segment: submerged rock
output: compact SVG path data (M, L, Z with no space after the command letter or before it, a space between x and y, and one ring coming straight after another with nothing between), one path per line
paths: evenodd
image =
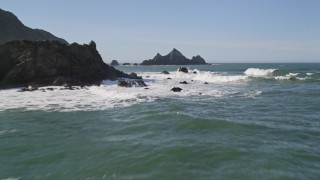
M28 87L23 88L18 91L19 92L33 91L34 91L38 90L38 86L36 85L28 85Z
M178 87L175 87L170 90L174 92L178 92L182 91L182 88Z
M181 81L183 82L180 82L180 84L189 84L185 81Z
M179 67L178 71L181 72L188 73L188 69L185 67Z
M166 70L162 71L161 75L162 74L171 74L167 71Z
M142 77L137 75L136 73L132 72L132 74L131 72L129 76L131 76L128 78L133 79L142 79Z
M123 87L143 87L147 86L143 80L139 79L129 79L127 80L119 80L118 82L118 86Z

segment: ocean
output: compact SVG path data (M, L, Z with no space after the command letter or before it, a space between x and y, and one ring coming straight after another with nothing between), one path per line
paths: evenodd
M288 63L278 64L222 64L187 66L189 74L177 72L178 66L120 66L116 68L128 73L135 72L144 78L147 88L139 87L126 88L118 87L116 81L104 81L103 85L89 87L85 89L67 90L54 89L53 91L17 92L18 89L0 90L0 179L10 180L21 179L109 179L113 180L158 179L179 179L183 180L194 179L206 180L211 179L320 179L320 64L303 63L293 64ZM169 91L174 87L182 88L181 92ZM170 71L168 75L160 74L164 70ZM184 80L189 84L179 84Z

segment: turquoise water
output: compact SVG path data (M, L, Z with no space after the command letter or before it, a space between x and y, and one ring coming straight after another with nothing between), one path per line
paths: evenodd
M10 90L0 91L1 98L0 113L0 179L149 179L320 179L320 64L217 64L204 66L189 66L188 69L195 69L199 73L186 76L174 73L179 66L119 66L118 68L127 72L136 72L144 77L150 89L137 88L125 89L107 84L99 89L94 88L87 91L75 91L68 95L71 99L51 102L55 93L60 98L59 91L50 92L50 98L44 98L49 92L43 93L38 101L33 94L25 94ZM158 75L163 70L170 70L172 81L166 80L165 75ZM183 92L178 93L170 92L172 85L184 88ZM133 94L127 97L114 96L123 91ZM102 92L112 94L101 101L97 96L102 97ZM178 83L182 78L190 83L184 86ZM78 99L82 93L82 99L73 103L72 98ZM202 83L209 82L208 86Z

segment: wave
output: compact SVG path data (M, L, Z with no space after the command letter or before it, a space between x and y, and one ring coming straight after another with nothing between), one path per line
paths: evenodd
M273 74L277 69L266 69L252 68L248 68L244 73L245 75L250 76L256 77L267 76L272 76Z
M53 91L48 91L44 92L40 91L28 92L17 92L18 89L13 89L0 91L0 111L12 109L31 110L58 111L82 111L103 110L122 107L129 107L136 104L152 102L160 98L174 98L191 99L196 101L211 98L229 98L233 96L243 96L247 98L255 98L260 97L261 91L254 91L250 92L241 90L247 82L282 81L303 80L312 79L318 74L311 74L292 72L286 72L282 70L268 69L248 68L245 72L236 74L230 74L223 72L202 71L197 69L189 69L189 73L184 73L170 70L170 74L161 74L161 72L136 72L138 75L143 77L145 82L148 86L147 89L136 87L129 88L117 87L117 81L103 81L102 86L94 86L83 89L79 89L72 91L62 90L58 87L49 87L56 89ZM183 89L181 92L177 93L169 90L174 87L179 87ZM184 80L189 84L179 84Z

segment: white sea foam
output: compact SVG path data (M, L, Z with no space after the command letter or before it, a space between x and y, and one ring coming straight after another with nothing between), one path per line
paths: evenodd
M252 79L250 77L255 76L267 78L273 78L277 80L289 80L293 79L303 80L307 78L298 77L298 73L290 73L284 76L271 76L275 69L263 69L249 68L242 75L238 75L205 71L201 71L197 69L191 70L189 68L189 73L184 73L175 71L171 71L168 75L157 72L137 72L138 75L143 77L148 89L141 87L125 88L117 86L117 81L104 81L101 86L93 86L86 89L68 90L61 90L57 87L50 87L56 89L52 91L17 92L18 89L0 90L0 111L11 109L34 110L57 111L81 111L102 110L120 107L128 107L140 103L151 102L161 98L186 98L190 99L223 98L227 98L235 96L243 96L247 98L258 98L262 91L239 92L239 88ZM184 90L178 93L169 90L174 87L180 87ZM184 80L189 84L179 84Z
M159 72L137 72L138 75L143 77L148 89L141 87L125 88L117 86L117 81L104 81L101 86L93 86L86 89L68 90L62 90L58 87L49 87L56 89L52 91L17 92L19 89L0 90L0 111L11 109L34 110L57 111L79 111L102 110L120 107L126 107L145 102L150 102L160 98L191 98L195 97L200 98L205 96L208 97L227 97L237 92L231 88L220 88L228 86L231 83L239 83L247 80L246 75L223 75L218 73L206 71L200 71L195 69L195 70L185 73L173 71L168 75L162 74ZM184 90L178 93L169 90L174 87L180 87ZM190 84L180 84L181 81L186 81ZM170 77L172 79L166 79ZM209 84L204 84L206 82Z
M4 130L0 130L0 135L6 134L9 133L13 133L17 131L16 129L9 130L5 129Z
M268 76L272 76L274 71L278 70L276 69L266 69L252 68L248 68L244 73L245 75L250 76L257 77Z
M306 73L307 76L311 76L315 74L313 73Z
M278 76L274 77L274 79L279 80L306 80L309 78L307 77L296 77L301 73L290 73L292 72L289 73L284 76Z

